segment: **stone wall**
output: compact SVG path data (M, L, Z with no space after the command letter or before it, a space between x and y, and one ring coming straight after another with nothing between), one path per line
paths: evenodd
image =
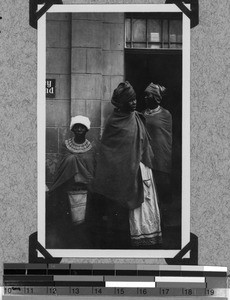
M58 162L62 141L70 135L69 128L70 117L80 114L89 117L91 121L91 129L87 136L90 141L97 141L100 137L105 121L112 109L110 101L111 96L114 89L124 78L124 14L114 13L76 13L72 14L47 14L47 79L56 79L56 95L54 99L47 98L47 104L46 108L47 114L46 118L47 126L47 183L48 187L52 183L55 170Z

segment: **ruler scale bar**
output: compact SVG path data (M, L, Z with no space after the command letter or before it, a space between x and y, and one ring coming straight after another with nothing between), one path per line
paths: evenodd
M170 271L179 273L188 271L189 272L206 272L211 273L215 272L220 274L223 273L227 273L227 267L203 266L205 267L197 266L167 266L169 265L158 266L149 264L147 265L134 265L120 264L122 265L114 264L104 264L99 265L91 264L34 264L23 264L6 263L4 266L4 272L12 270L17 271L24 272L27 270L47 270L48 272L57 271L62 271L66 272L75 271L87 271L93 275L93 272L101 271L107 271L119 273L125 273L125 275L130 274L136 274L141 271L154 271L158 273L164 274L164 272L170 272Z
M202 296L206 298L209 297L227 297L228 293L228 289L213 289L191 288L169 288L171 287L163 288L116 288L94 287L93 288L87 287L78 287L74 286L66 287L55 287L52 286L48 287L24 287L19 290L11 288L4 288L4 295L21 295L19 296L26 295L72 295L79 296L83 295L88 296L101 296L105 295L118 296L140 296L138 297L147 296L169 296L167 297L176 296L192 296Z
M109 297L120 296L132 297L132 299L149 296L160 297L164 296L173 297L178 296L182 300L183 296L187 298L192 297L203 297L207 298L226 297L227 293L227 268L211 266L206 267L198 266L161 265L123 264L23 264L14 264L6 263L4 267L3 281L4 285L3 292L8 297L12 295L21 297L24 300L27 295L31 296L43 295L42 299L46 299L46 297L55 295L66 296L105 296ZM5 300L11 300L7 297Z
M92 270L90 271L97 270L133 270L131 271L139 270L143 270L166 271L170 270L175 271L198 271L205 272L203 271L214 272L227 272L227 267L209 266L205 266L175 265L155 265L149 264L143 265L139 264L135 265L127 264L88 264L74 264L76 263L70 264L40 264L18 263L4 263L4 270L11 269L16 269L14 270L21 269L59 269L57 270L63 269Z

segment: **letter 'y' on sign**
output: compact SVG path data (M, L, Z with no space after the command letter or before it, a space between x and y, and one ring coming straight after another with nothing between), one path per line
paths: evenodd
M49 98L55 98L55 79L46 79L46 97Z

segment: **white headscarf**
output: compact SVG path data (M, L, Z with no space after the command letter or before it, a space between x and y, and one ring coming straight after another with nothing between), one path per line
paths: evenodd
M76 116L71 118L70 129L71 130L75 124L81 124L85 126L88 130L90 129L90 125L91 123L88 117L82 116L83 115L78 115Z

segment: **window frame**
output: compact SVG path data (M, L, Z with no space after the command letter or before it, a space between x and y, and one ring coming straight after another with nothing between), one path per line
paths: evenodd
M125 16L125 46L124 44L125 51L128 49L132 51L135 50L150 50L151 52L155 50L158 51L167 50L181 52L183 46L183 42L170 42L170 21L179 20L181 21L181 26L183 30L182 18L182 14L180 13L126 13ZM133 41L133 24L132 20L136 19L145 20L146 28L146 38L145 42L139 42ZM161 26L160 35L160 41L158 42L149 42L148 39L148 20L160 20L160 28ZM130 18L130 42L126 42L126 20ZM167 22L167 25L168 41L164 43L163 36L163 32L164 20L168 21ZM146 45L145 47L134 47L132 46L136 43L142 43ZM179 48L170 48L171 43L172 44L181 45L181 47ZM152 48L148 47L149 44L158 45L161 47L159 48ZM127 47L127 44L130 44L130 47ZM164 47L164 45L166 45L169 47Z

